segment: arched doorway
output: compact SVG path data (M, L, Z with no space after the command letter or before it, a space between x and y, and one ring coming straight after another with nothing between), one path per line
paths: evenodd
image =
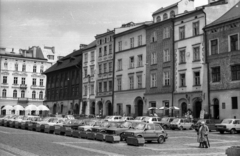
M214 119L219 119L219 100L215 98L214 100L213 98L213 111Z
M199 118L200 117L200 113L202 109L202 102L198 99L197 99L194 104L193 112L194 110L193 115L194 118Z
M99 110L98 114L100 115L103 115L103 104L100 100L98 103L98 112Z
M138 116L143 116L143 101L141 97L137 97L135 100L135 115Z
M184 117L187 112L187 106L186 102L183 102L181 105L182 117Z
M106 115L113 115L112 108L112 103L109 101L107 101L106 104Z
M85 114L87 105L87 103L88 102L84 101L82 107L82 114Z
M79 114L79 107L80 109L79 104L76 103L75 106L74 110L74 114Z
M91 109L91 114L95 115L95 102L92 102L91 106L92 104Z
M57 110L57 104L54 104L53 107L53 114L56 114Z

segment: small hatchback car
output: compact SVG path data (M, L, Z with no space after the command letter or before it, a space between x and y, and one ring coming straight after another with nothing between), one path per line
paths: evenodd
M186 129L190 129L191 131L193 123L190 119L184 118L177 118L175 119L170 123L170 127L172 130L177 129L182 130Z
M127 130L123 133L123 137L125 141L128 137L143 137L147 142L156 141L161 144L165 142L168 137L168 135L164 130L159 124L144 123L140 123L132 129Z
M222 134L226 131L231 133L232 134L239 132L240 132L240 119L225 119L220 123L222 124L216 124L215 127L216 125L216 130L218 131Z

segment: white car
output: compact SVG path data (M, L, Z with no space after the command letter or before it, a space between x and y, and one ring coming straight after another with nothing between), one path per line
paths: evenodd
M134 118L130 116L124 116L123 118L122 116L122 121L130 121L134 120Z
M191 130L192 129L193 123L190 119L184 118L176 118L170 123L170 127L172 130L177 129L182 130L187 129Z
M122 117L120 116L110 116L106 119L104 120L106 121L122 121Z
M226 131L231 133L232 134L236 133L240 131L240 119L225 119L220 123L222 124L215 124L216 130L220 132L222 134Z
M161 121L161 118L159 117L145 117L143 120L144 122L149 123L157 123Z
M134 122L143 122L144 118L148 116L140 116L136 117L133 121Z

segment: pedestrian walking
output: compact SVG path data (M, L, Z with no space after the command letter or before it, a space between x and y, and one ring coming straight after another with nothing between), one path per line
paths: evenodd
M209 129L207 125L206 126L204 120L203 122L202 120L201 125L198 131L198 138L199 144L200 142L199 148L208 148L209 144L210 146L208 138Z

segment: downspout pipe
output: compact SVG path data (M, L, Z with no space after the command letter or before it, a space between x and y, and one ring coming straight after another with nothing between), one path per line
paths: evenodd
M173 43L172 48L173 48L172 51L173 51L172 54L172 66L173 64L172 73L172 116L174 116L173 111L174 111L173 106L174 108L174 96L175 82L175 62L176 60L174 59L175 57L174 58L175 54L175 48L174 35L175 35L174 31L175 33L174 28L174 19L171 20L172 24L172 45Z
M112 43L113 46L112 50L113 48L113 69L112 84L112 111L114 115L114 103L115 99L114 101L114 95L115 81L115 37L114 36L112 37L113 41L113 45ZM114 33L115 35L115 32Z

